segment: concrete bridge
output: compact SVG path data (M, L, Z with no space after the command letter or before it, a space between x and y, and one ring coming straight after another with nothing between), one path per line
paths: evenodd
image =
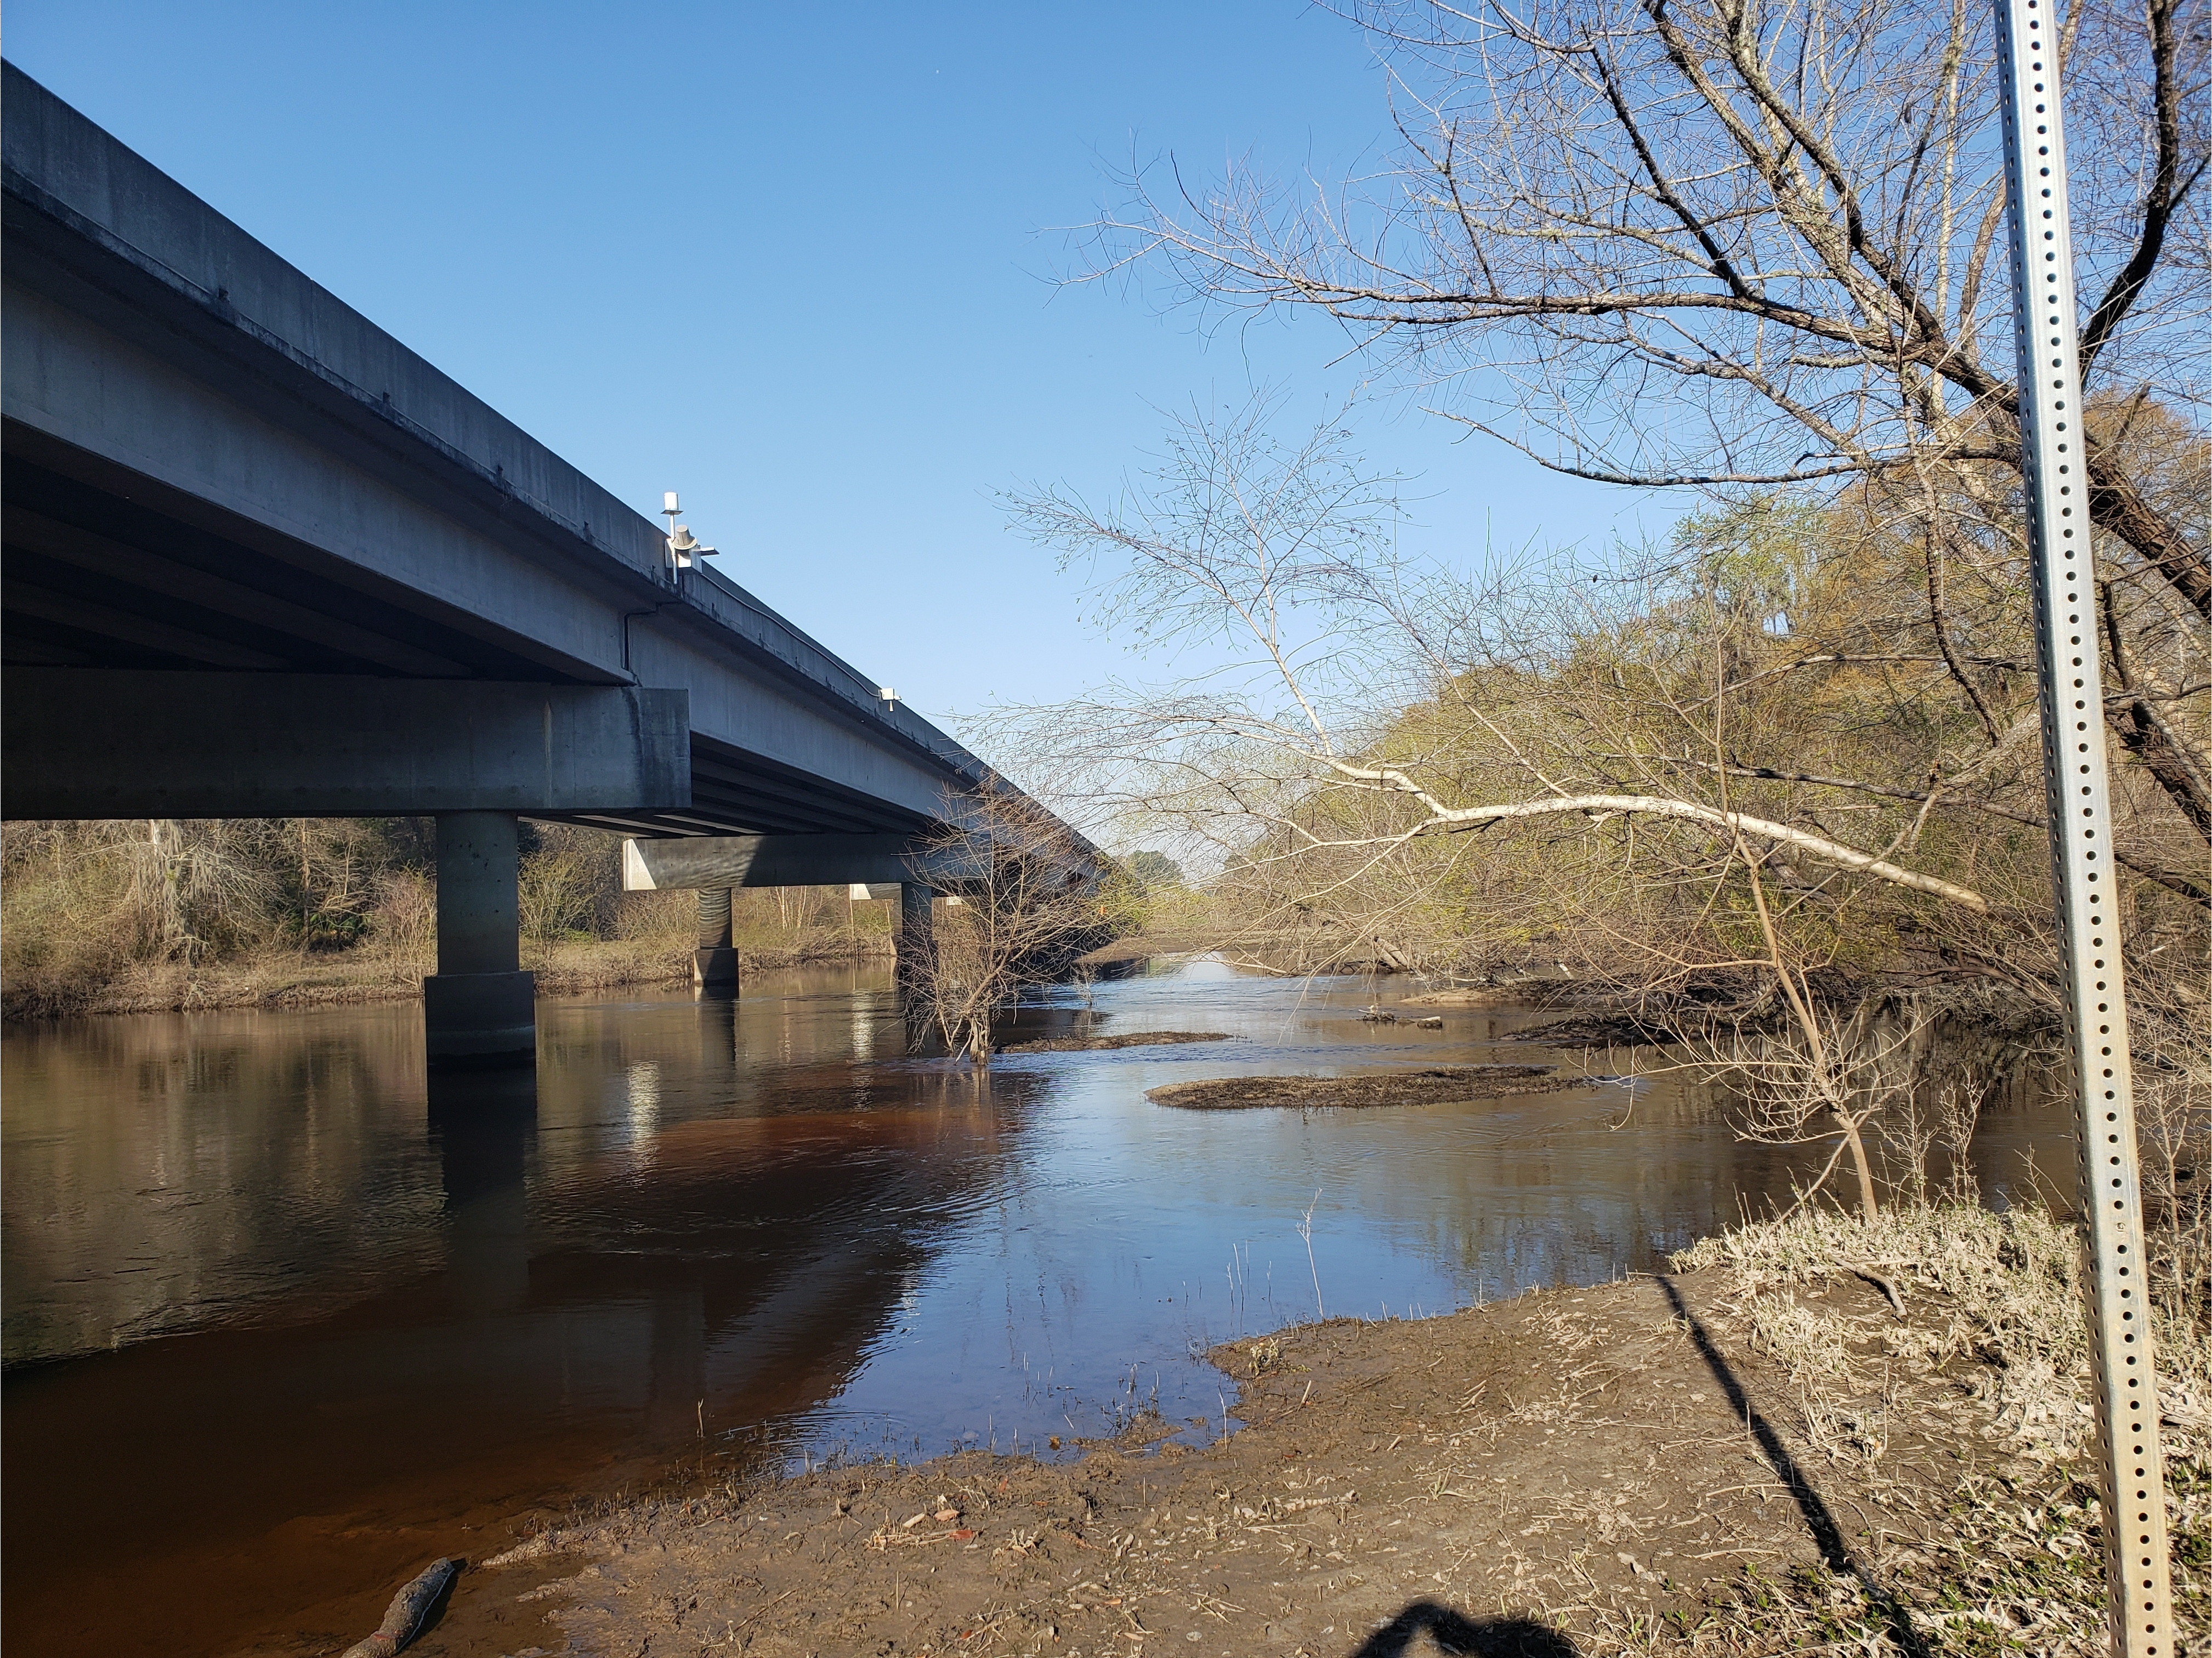
M533 982L518 966L517 817L582 823L641 837L627 859L633 885L702 889L701 981L734 990L728 890L740 884L900 883L905 945L930 913L908 854L986 783L982 762L733 582L677 555L662 527L629 507L11 65L3 66L4 161L4 585L0 590L4 724L0 809L10 818L435 815L439 838L438 973L424 984L428 1054L439 1064L527 1060L534 1051Z

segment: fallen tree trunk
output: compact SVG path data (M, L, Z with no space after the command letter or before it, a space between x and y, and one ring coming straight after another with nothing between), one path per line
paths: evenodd
M464 1562L449 1557L434 1562L402 1588L393 1599L378 1631L346 1650L342 1658L391 1658L417 1637L435 1605L458 1576Z

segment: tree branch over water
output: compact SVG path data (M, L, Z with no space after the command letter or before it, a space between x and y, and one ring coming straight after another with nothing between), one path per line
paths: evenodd
M1203 665L1159 683L1124 683L1052 709L1006 710L993 744L1046 756L1068 780L1057 797L1103 829L1177 838L1257 927L1322 928L1377 959L1462 961L1514 939L1571 938L1607 973L1628 974L1638 952L1662 976L1761 955L1746 842L1776 890L1793 958L1873 960L1902 948L1946 951L1955 970L1999 961L2048 905L2041 815L2040 760L2018 544L1944 531L1942 580L1931 580L1926 497L1753 495L1686 519L1670 545L1511 560L1471 578L1411 554L1398 477L1363 465L1341 420L1281 438L1282 399L1263 395L1238 408L1177 418L1154 465L1103 506L1054 488L1010 497L1013 523L1089 580L1092 610L1135 641ZM2119 862L2202 912L2201 884L2172 874L2203 854L2195 817L2152 762L2197 753L2203 677L2179 668L2198 637L2188 610L2132 598L2112 602L2125 662L2145 665L2110 710L2149 734L2127 749Z

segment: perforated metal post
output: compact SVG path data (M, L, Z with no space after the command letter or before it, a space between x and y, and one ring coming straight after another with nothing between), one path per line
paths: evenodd
M2094 571L2088 515L2074 282L2057 69L2058 22L2051 0L1996 0L2015 288L2016 345L2051 839L2078 1111L2081 1199L2092 1250L2087 1305L2101 1467L2112 1649L2125 1658L2169 1658L2176 1650L2171 1614L2162 1463L2147 1294L2127 1025L2112 839Z

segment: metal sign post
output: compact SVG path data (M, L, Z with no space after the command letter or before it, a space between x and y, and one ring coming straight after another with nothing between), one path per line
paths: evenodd
M2073 270L2057 72L2059 23L2051 0L1996 0L2015 295L2017 377L2036 623L2048 814L2078 1112L2080 1193L2092 1254L2087 1309L2102 1476L2108 1606L2113 1651L2125 1658L2168 1658L2177 1651L2171 1617L2163 1473L2148 1299L2110 805Z

